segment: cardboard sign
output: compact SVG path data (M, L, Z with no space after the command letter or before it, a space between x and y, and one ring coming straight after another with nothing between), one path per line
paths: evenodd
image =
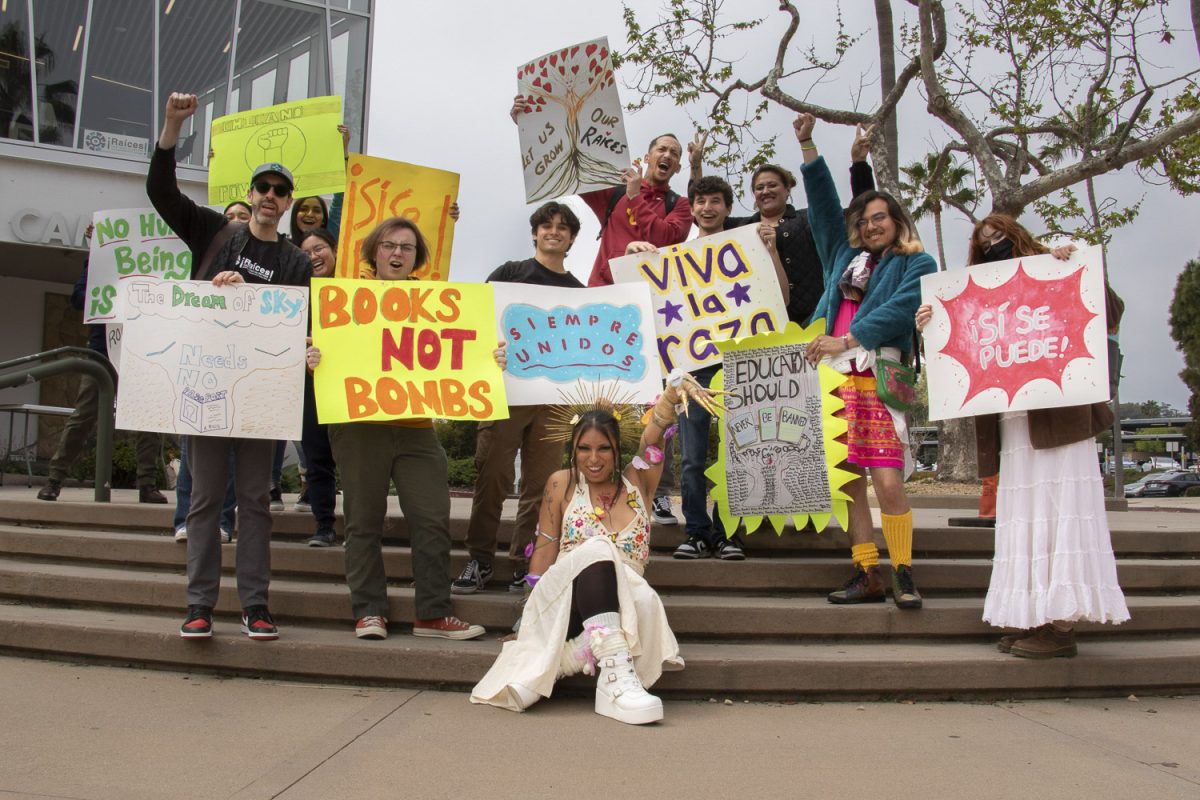
M723 356L723 369L715 374L713 385L725 389L725 412L719 420L720 446L717 462L705 472L714 483L713 495L726 530L731 536L743 520L748 534L754 532L766 516L779 534L790 516L798 530L810 522L821 531L834 516L846 529L849 497L842 488L856 476L838 467L847 456L847 446L836 439L847 430L846 422L833 414L844 406L834 391L846 378L823 363L814 368L805 358L806 343L824 332L823 319L804 330L790 322L783 332L718 344Z
M314 304L312 331L313 344L321 350L321 362L313 372L319 422L324 423L430 417L482 420L508 418L503 376L493 357L496 344L492 290L489 284L449 284L440 282L316 279L312 281Z
M608 187L622 183L621 172L631 161L607 38L602 38L560 49L534 59L517 69L518 92L528 104L517 118L527 204Z
M361 258L362 241L383 221L392 217L404 217L416 223L426 241L429 250L427 262L413 271L414 278L424 280L448 280L455 222L449 215L450 206L456 201L460 176L456 173L368 156L351 153L347 169L348 176L339 236L337 277L362 278L367 264Z
M219 117L213 121L211 132L212 157L209 162L208 202L223 206L232 200L245 200L252 172L263 163L279 162L292 172L295 182L293 197L340 193L346 183L345 147L338 126L342 124L342 99L334 95L306 99Z
M308 288L246 284L218 287L204 281L162 282L130 279L121 285L127 316L122 330L116 420L117 428L181 434L292 440L301 435Z
M721 360L717 343L782 330L788 319L773 261L753 224L642 254L626 256L609 261L615 283L640 282L650 286L660 358L665 375L677 368L692 371Z
M93 215L94 229L89 252L87 291L82 322L89 324L123 321L125 315L119 283L130 278L176 281L187 280L191 277L192 253L152 208L96 211Z
M562 392L579 383L598 383L615 388L615 393L640 403L651 403L663 389L648 289L637 285L609 286L586 289L553 287L511 283L492 283L497 311L496 323L500 339L508 343L505 384L509 405L552 404L562 402Z
M1075 251L1067 262L1045 254L927 275L922 278L922 301L933 306L933 318L924 331L931 421L980 414L1103 402L1109 398L1104 289L1100 248L1094 246Z

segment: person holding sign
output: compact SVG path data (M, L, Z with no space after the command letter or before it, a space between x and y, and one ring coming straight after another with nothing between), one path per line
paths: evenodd
M35 496L44 501L57 501L66 474L79 457L100 413L97 381L84 373L80 378L75 408L67 420L57 448L49 464L47 481ZM157 462L162 442L162 435L144 431L134 433L139 503L166 504L168 499L156 487ZM109 356L105 324L90 324L87 347L105 357ZM82 272L73 289L70 299L71 307L83 311L86 304L89 260L85 260ZM93 234L93 225L88 225L85 234L85 241L89 241Z
M877 387L876 361L884 357L898 362L912 353L921 276L936 271L936 261L923 250L914 224L896 200L886 193L871 191L856 196L844 213L828 168L812 140L815 116L801 113L793 123L805 160L802 170L814 240L824 268L825 289L813 315L825 319L826 335L818 336L807 345L807 358L812 364L826 359L847 378L838 392L845 405L841 414L847 421L848 469L861 476L869 469L881 512L882 529L892 564L893 599L899 608L921 608L922 599L914 584L912 565L912 514L904 490L904 474L911 469L905 414L884 404ZM851 498L848 532L855 574L842 589L830 593L829 602L840 604L884 601L886 597L867 499L865 477L859 477L844 487ZM862 146L869 142L870 130L859 129L855 137Z
M1092 444L1096 435L1111 428L1114 416L1107 401L1090 404L975 416L978 467L980 476L999 475L996 497L995 550L982 619L997 627L1018 629L1019 633L1002 636L998 643L999 650L1019 657L1041 659L1075 656L1074 622L1122 623L1130 617L1118 580L1105 508L1104 491ZM1036 241L1028 231L1008 215L992 214L977 224L972 233L967 264L974 265L1048 253L1067 261L1076 247L1070 244L1050 249ZM1106 283L1106 315L1109 331L1119 326L1124 304ZM921 305L914 318L919 332L932 320L932 305Z
M810 226L807 209L796 210L789 202L791 190L796 186L796 177L787 169L777 164L765 164L756 168L750 177L756 212L749 216L725 216L722 229L727 230L755 223L764 224L776 229L775 248L787 281L785 295L789 319L805 327L811 318L824 289L823 269ZM850 184L852 198L875 188L873 171L867 159L870 140L857 136L851 150ZM693 192L692 185L701 179L703 153L707 135L702 131L688 147L690 168L689 193ZM803 153L805 143L800 142Z
M622 465L621 446L623 435L636 436L639 411L603 398L573 406L562 406L554 427L567 440L570 468L553 473L546 485L526 583L533 588L525 604L516 640L505 643L498 659L472 692L471 702L522 711L551 694L556 679L579 673L598 674L595 712L628 724L645 724L663 719L662 702L644 690L658 679L665 665L682 669L677 643L669 627L660 599L642 576L649 554L650 522L645 498L652 496L661 471L663 432L675 422L677 405L691 403L713 411L713 396L685 373L675 372L668 379L666 389L648 414L633 463Z
M682 147L676 135L667 133L654 138L644 158L644 171L639 173L637 162L621 171L624 185L585 193L580 196L595 213L601 224L600 244L587 286L611 285L613 280L608 264L609 260L625 255L627 246L633 241L642 240L661 247L685 241L692 224L691 211L688 201L670 190L669 181L681 169ZM526 101L523 95L517 95L509 113L515 124L519 114L525 113Z
M509 406L509 418L500 420L484 421L479 424L475 461L477 472L466 539L471 558L460 575L452 584L452 593L471 594L483 588L492 576L501 508L514 479L514 457L521 452L521 491L509 555L518 565L510 589L522 592L527 564L522 563L522 555L533 534L537 522L542 491L549 476L560 465L560 446L547 438L548 415L552 405ZM568 206L552 201L536 209L530 218L535 254L533 258L505 263L492 272L487 281L576 288L584 288L582 283L565 268L565 258L581 228L578 218Z
M212 436L193 436L188 445L189 467L193 478L192 503L187 519L188 614L179 632L183 639L199 639L212 637L212 610L218 598L221 565L219 519L224 497L231 452L235 463L239 530L236 565L238 593L243 608L242 631L253 640L274 640L279 634L267 605L270 576L270 497L273 444L270 440ZM166 103L164 122L147 176L147 194L157 212L193 252L193 280L210 280L217 286L250 282L290 286L307 286L311 272L307 255L277 234L281 217L290 208L293 183L290 171L283 164L269 163L259 166L252 174L246 198L251 208L251 218L245 225L197 204L180 192L176 179L174 151L183 123L197 111L198 103L194 94L172 93Z
M386 639L389 609L382 540L390 484L394 484L411 539L415 600L414 635L459 640L477 638L485 633L483 626L467 623L452 614L449 574L451 542L449 530L450 507L447 457L428 418L330 424L328 428L329 441L342 478L344 495L346 580L350 589L356 636L365 639ZM363 241L361 258L379 281L411 280L414 270L426 263L430 249L416 224L406 218L392 217L379 224ZM320 369L321 349L309 346L306 358L310 370ZM503 348L496 351L497 363L503 363Z

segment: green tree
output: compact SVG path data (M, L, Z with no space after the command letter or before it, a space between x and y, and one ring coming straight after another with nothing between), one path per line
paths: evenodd
M1172 337L1183 354L1185 366L1180 376L1191 392L1187 408L1192 422L1184 429L1192 449L1200 449L1200 260L1193 259L1188 262L1179 276L1170 308L1169 324Z
M956 208L969 218L974 218L973 211L977 198L973 189L965 185L967 179L974 176L968 167L956 163L951 154L927 154L924 160L901 168L900 188L913 218L919 220L926 216L931 216L934 224L939 270L947 269L942 228L942 212L947 207Z

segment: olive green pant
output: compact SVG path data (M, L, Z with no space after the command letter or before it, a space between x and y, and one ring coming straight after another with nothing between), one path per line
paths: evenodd
M451 542L449 531L450 504L446 455L432 428L368 423L331 424L328 429L331 448L341 476L346 539L345 548L346 579L350 590L354 619L374 615L390 617L382 547L382 537L390 482L395 484L410 539L417 619L436 619L452 614L449 571Z

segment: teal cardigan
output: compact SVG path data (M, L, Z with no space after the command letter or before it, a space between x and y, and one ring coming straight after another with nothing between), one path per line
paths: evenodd
M937 271L936 262L929 254L922 252L906 256L889 252L884 256L871 275L860 307L851 324L850 330L861 346L869 350L887 346L896 347L906 355L912 350L916 312L921 302L920 276ZM801 170L808 201L809 222L824 271L824 292L813 314L813 320L824 316L827 334L831 333L843 297L837 284L846 267L862 250L850 247L843 210L833 179L823 158L819 157L811 163L803 165Z

